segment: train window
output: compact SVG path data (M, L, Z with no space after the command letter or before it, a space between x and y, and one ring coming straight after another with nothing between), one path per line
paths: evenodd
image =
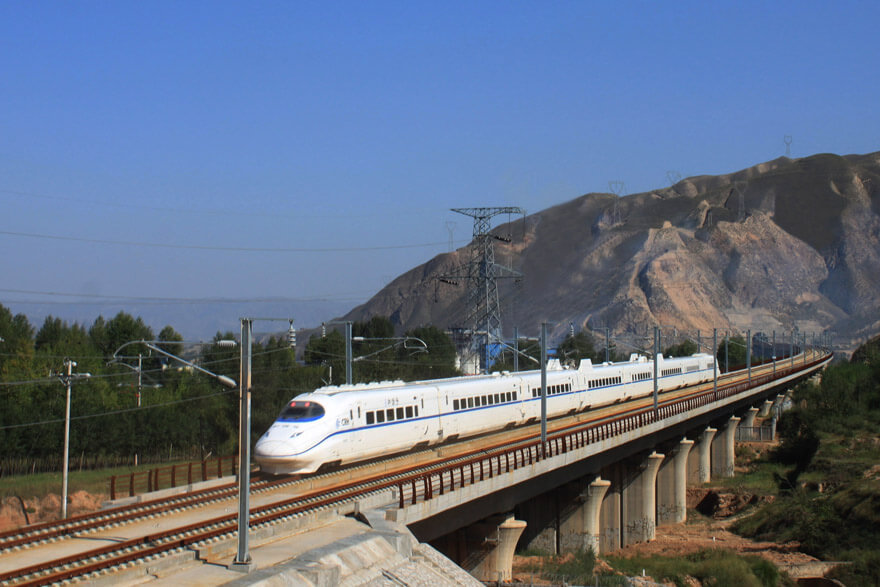
M488 405L488 397L486 396L482 396L482 405L484 406Z
M312 421L321 418L325 412L323 407L318 403L311 401L291 401L281 412L279 419L285 421Z
M392 408L390 408L386 410L386 417L387 421L394 421L395 417L395 410Z
M396 419L400 420L404 418L404 408L399 406L396 410Z
M350 420L353 420L354 418L353 414L353 410L350 410Z
M413 416L413 406L407 406L406 409L406 418L412 418Z
M379 423L383 423L385 420L385 414L384 410L380 410L376 411L376 422Z
M358 416L359 420L361 416L361 408L362 407L358 406Z
M414 416L417 417L418 417L418 406L415 406L414 409Z
M453 402L453 408L455 411L459 410L459 401L458 399L454 399Z
M474 404L474 398L472 397L468 397L467 400L468 408L472 408Z
M371 426L374 422L374 412L371 411L366 413L366 424Z
M497 404L500 403L503 401L500 394L495 394L494 396L496 405Z

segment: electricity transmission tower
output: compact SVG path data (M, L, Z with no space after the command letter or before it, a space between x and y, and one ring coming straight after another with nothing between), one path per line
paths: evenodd
M472 217L474 221L470 260L452 272L439 277L440 281L455 284L460 280L466 280L468 288L468 306L465 326L470 329L471 338L469 346L472 354L479 353L481 345L485 351L481 358L482 368L488 369L488 351L492 340L501 340L501 311L498 293L497 280L505 278L522 278L522 273L495 262L494 243L497 240L508 243L512 240L511 235L501 236L490 233L492 217L502 214L520 214L525 216L525 210L519 207L489 207L487 208L453 208L453 212Z

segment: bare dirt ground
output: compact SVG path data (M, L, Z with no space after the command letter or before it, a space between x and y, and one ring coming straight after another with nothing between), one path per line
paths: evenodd
M746 495L729 493L721 489L693 489L688 491L688 523L657 527L656 539L651 542L633 545L610 554L623 557L646 556L680 557L705 549L722 549L745 555L754 555L763 557L794 578L822 576L832 566L800 551L797 542L782 544L756 541L733 534L729 528L737 517L748 514L743 510L761 499ZM541 562L541 557L528 557L514 556L514 580L519 582L541 584L534 571L528 570ZM693 511L700 503L712 505L713 516L705 516ZM600 558L596 567L608 566Z
M613 553L620 556L650 556L655 555L671 557L683 556L700 550L715 548L764 557L794 577L823 575L829 565L799 551L797 543L780 544L755 541L735 535L728 528L745 507L756 501L740 494L726 493L722 490L694 489L688 491L688 507L695 508L701 503L710 503L714 511L714 517L704 516L690 510L688 523L657 527L655 540L649 543L637 544ZM54 520L60 517L60 495L50 494L44 497L23 500L27 513L27 523L18 498L8 497L0 501L0 532L12 530L25 525ZM78 491L69 496L68 512L70 516L99 510L107 495ZM535 572L527 569L540 563L540 557L514 556L514 581L542 584ZM597 568L608 567L601 559L597 563Z
M54 494L50 494L40 498L35 497L23 500L25 512L18 498L12 497L3 498L0 502L0 532L12 530L25 525L60 519L61 509L61 496ZM102 494L90 494L84 491L80 491L69 495L68 512L69 516L100 510L101 505L108 497Z

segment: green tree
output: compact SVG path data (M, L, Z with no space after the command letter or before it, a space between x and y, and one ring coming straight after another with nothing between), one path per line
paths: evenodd
M521 338L518 342L519 360L518 359L519 371L540 369L540 342L532 339ZM496 359L490 370L492 372L514 371L514 351L512 348L505 346Z
M746 344L745 339L740 335L729 337L726 344L723 340L719 342L716 358L720 369L724 372L745 368L746 364ZM727 358L727 363L724 362Z
M686 340L678 344L666 348L663 352L664 357L685 357L690 356L698 352L697 344L690 340Z
M322 366L325 370L324 376L329 384L337 384L345 381L345 341L343 335L338 331L334 330L327 333L326 336L312 335L307 344L304 354L304 360L306 364L314 366ZM328 369L332 369L332 379Z
M158 344L157 346L174 355L179 356L183 353L184 347L182 343L183 339L182 335L177 332L172 326L166 325L160 332L157 340L169 342L166 344Z
M406 336L414 337L424 341L427 346L427 353L413 351L421 346L404 344L397 346L398 360L404 365L403 378L411 381L451 377L459 374L456 364L456 351L455 346L450 337L442 330L434 326L419 327L407 332Z
M604 345L600 351L596 349L593 339L588 333L582 331L572 335L567 336L557 348L557 356L564 362L569 361L575 364L579 363L581 359L589 359L595 363L604 362Z

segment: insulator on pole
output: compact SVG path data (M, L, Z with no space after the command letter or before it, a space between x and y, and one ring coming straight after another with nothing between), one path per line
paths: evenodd
M296 331L293 325L293 320L290 320L290 326L287 335L288 346L291 348L295 348L296 344Z

